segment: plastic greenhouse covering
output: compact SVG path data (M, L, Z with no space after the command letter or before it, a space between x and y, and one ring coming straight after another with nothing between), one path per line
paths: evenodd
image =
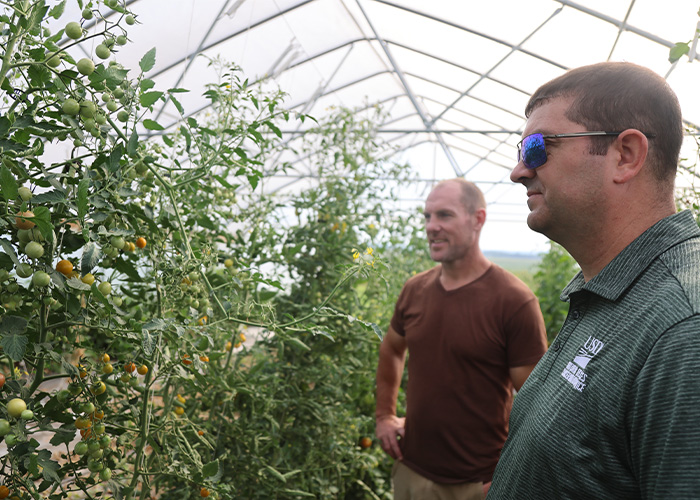
M700 81L700 65L696 52L699 4L689 0L583 0L578 3L567 0L430 0L130 0L126 6L138 16L128 35L131 42L119 50L119 61L126 67L138 67L139 60L151 47L156 49L156 65L148 74L158 88L187 88L180 100L188 116L206 112L205 84L217 81L210 59L218 56L239 66L244 79L286 92L285 107L319 118L342 106L368 114L378 103L383 110L378 127L378 137L396 149L391 160L411 164L416 179L409 188L403 189L395 210L408 210L421 203L434 181L461 175L477 183L485 193L490 217L482 235L482 247L489 250L545 251L547 239L530 231L524 222L528 212L524 188L509 181L525 119L523 113L528 97L539 85L573 67L609 60L638 62L665 76L680 98L688 131L677 188L691 186L697 149L695 139L700 116L697 94ZM315 179L316 172L292 151L311 122L290 122L282 137L290 146L282 159L293 166L284 175L267 179L262 189L289 197ZM176 127L181 118L170 101L153 113L166 130ZM669 51L678 42L686 42L691 50L675 63L669 62ZM64 19L80 18L78 2L68 0ZM94 20L84 24L89 31L99 29Z

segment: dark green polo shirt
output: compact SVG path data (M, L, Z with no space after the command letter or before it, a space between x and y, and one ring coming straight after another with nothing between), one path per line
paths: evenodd
M518 394L510 417L510 433L497 466L488 500L569 499L700 499L700 231L689 211L670 216L654 225L628 246L596 276L586 284L580 272L563 291L561 299L570 301L569 313L561 331Z

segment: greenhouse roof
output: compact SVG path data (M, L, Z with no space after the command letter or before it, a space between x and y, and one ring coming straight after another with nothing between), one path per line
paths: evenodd
M693 37L698 26L697 1L683 0L662 3L657 0L583 0L579 3L567 0L421 1L407 0L129 0L127 5L140 22L128 30L131 43L120 49L119 62L133 68L148 49L156 47L156 65L149 74L159 88L183 87L192 90L179 101L189 113L200 111L207 105L203 87L217 79L207 60L197 55L220 56L240 66L249 81L269 79L287 93L286 107L320 118L336 107L361 108L380 102L386 114L379 125L380 137L396 148L394 160L411 164L418 180L404 193L399 208L420 204L435 181L460 175L479 184L486 195L490 220L482 235L482 247L494 250L545 251L547 240L526 228L526 190L508 180L525 120L522 112L530 94L541 84L573 67L609 60L641 63L665 77L679 96L688 127L700 124L700 110L696 96L700 73ZM296 173L266 184L266 189L290 191L312 178L300 159ZM166 128L175 126L180 118L171 102L155 113ZM671 65L668 51L678 42L690 42L690 53ZM287 134L293 140L301 129L291 124ZM79 18L78 6L70 2L65 8ZM695 144L693 135L688 136L688 148Z

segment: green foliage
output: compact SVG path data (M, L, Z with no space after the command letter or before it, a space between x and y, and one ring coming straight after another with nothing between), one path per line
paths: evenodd
M0 122L0 369L8 379L0 393L0 417L7 418L6 402L21 397L35 416L28 420L8 418L12 431L4 439L9 451L0 458L0 472L6 485L23 498L103 498L108 489L118 498L196 498L205 486L214 498L389 498L389 460L377 446L360 447L360 440L374 433L374 374L378 344L391 315L398 290L411 273L429 267L418 214L388 214L386 201L396 196L383 188L384 177L407 182L406 168L386 161L391 149L377 141L372 127L380 111L372 108L364 116L342 109L309 133L302 151L320 175L312 187L288 197L261 194L260 187L285 164L267 167L283 147L280 123L302 119L282 109L283 92L264 92L249 85L236 67L219 60L209 61L220 77L204 91L211 104L208 115L188 116L177 97L187 89L158 90L146 74L155 65L157 53L146 51L132 80L116 60L77 65L62 43L63 30L52 36L42 29L47 17L62 18L62 4L49 9L46 2L15 1L0 20L4 49L0 86L4 89ZM110 41L127 33L120 20L85 38L74 28L69 45ZM166 131L151 113L155 103L168 100L182 115L178 129ZM101 7L124 11L127 26L131 16L119 2L81 4L85 18L99 17ZM140 135L142 129L165 131L154 138ZM57 268L59 260L69 260L74 271ZM51 144L70 153L57 158Z
M543 257L534 276L535 292L539 300L544 319L548 341L551 343L558 333L565 320L568 313L568 303L561 301L560 296L562 290L574 276L578 270L578 265L565 249L556 243L550 241L550 249Z

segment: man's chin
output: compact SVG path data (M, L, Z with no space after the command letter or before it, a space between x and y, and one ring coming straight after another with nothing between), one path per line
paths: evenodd
M527 218L527 224L530 229L534 231L542 234L547 236L547 229L548 225L546 221L541 215L535 212L531 212Z

